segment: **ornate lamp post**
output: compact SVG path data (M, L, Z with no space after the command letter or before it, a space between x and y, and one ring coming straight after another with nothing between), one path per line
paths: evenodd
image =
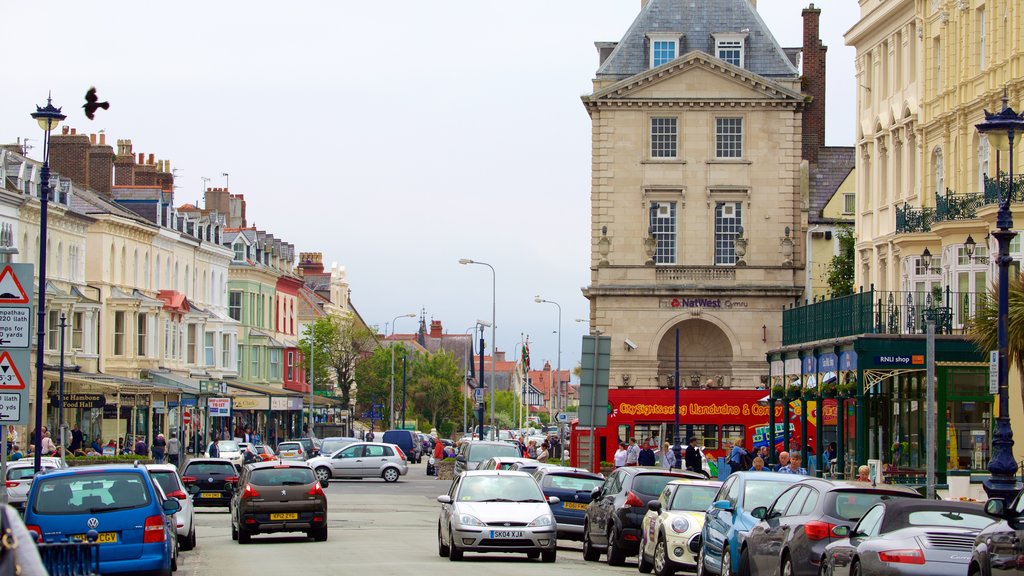
M66 116L61 113L61 109L53 106L51 98L48 96L46 107L37 107L37 112L30 114L44 131L43 148L43 163L40 176L40 219L38 283L36 370L35 409L35 434L32 441L36 447L34 455L34 470L38 473L41 468L41 453L43 417L43 384L46 314L46 279L48 212L48 204L50 197L48 154L48 148L50 133Z
M1010 204L1014 196L1014 141L1024 135L1024 118L1008 106L1007 96L1004 91L1002 112L994 113L985 112L985 121L975 126L979 133L986 136L998 151L1007 151L1009 155L1009 169L1007 189L1001 197L996 222L998 230L993 233L998 245L998 313L997 317L999 410L992 442L992 456L988 466L991 477L984 482L984 489L990 498L1001 497L1009 501L1022 489L1015 477L1018 467L1012 452L1014 441L1008 410L1009 399L1008 382L1008 312L1009 296L1008 292L1009 268L1012 258L1009 253L1010 242L1015 236Z

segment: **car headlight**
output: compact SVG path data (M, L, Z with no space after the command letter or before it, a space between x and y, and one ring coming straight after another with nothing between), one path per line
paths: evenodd
M555 524L554 516L550 515L542 515L537 518L533 521L528 524L529 527L538 527L551 526Z
M689 529L689 522L684 518L681 517L673 519L671 526L672 530L677 533L686 533Z
M474 516L467 514L460 514L458 517L458 522L460 525L477 526L485 526L485 524Z

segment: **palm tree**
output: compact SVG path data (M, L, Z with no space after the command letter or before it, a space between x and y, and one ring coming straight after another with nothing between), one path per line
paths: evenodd
M1022 392L1024 392L1024 280L1021 276L1011 277L1009 284L1008 334L1008 359L1021 375ZM967 325L966 332L969 340L983 353L998 349L997 321L998 317L998 286L993 284L987 295L979 299L975 316Z

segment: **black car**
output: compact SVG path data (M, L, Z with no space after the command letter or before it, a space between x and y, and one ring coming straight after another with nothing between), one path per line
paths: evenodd
M546 497L556 496L561 502L550 506L556 521L558 530L557 536L559 540L578 540L582 538L585 513L591 500L592 491L603 484L605 476L583 469L567 467L545 466L535 470L532 474L537 481Z
M968 570L969 576L1018 576L1024 572L1024 563L1021 556L1021 543L1024 536L1024 500L1021 492L1009 505L1003 498L994 498L987 500L984 511L995 521L980 531L975 540Z
M752 529L741 545L739 573L754 576L818 576L826 545L843 537L834 532L837 527L852 528L874 504L901 499L922 499L921 495L913 489L892 485L874 486L861 482L833 481L815 478L809 478L791 486L779 495L772 505L751 509L751 515L760 520Z
M641 536L642 521L647 511L647 503L656 500L668 482L680 478L704 479L703 475L686 471L670 472L660 468L653 468L632 466L617 468L602 485L591 492L591 501L586 510L583 532L583 554L585 560L594 561L599 559L602 551L606 552L608 564L614 566L622 565L626 557L638 555Z
M193 496L193 506L216 507L229 506L232 496L234 487L238 481L238 472L230 460L218 458L192 458L182 471L182 481Z

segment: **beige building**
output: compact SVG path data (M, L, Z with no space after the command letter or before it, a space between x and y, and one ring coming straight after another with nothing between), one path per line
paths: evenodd
M807 94L801 93L800 49L782 49L748 0L725 0L703 3L699 10L680 0L649 0L619 43L597 42L600 60L592 94L582 99L592 121L592 282L583 290L591 305L591 328L612 337L611 386L653 388L672 385L676 328L681 332L681 378L687 385L752 388L767 382L766 352L780 342L781 311L804 294L808 201L803 174L814 173L824 138L824 50L818 39L818 9L804 10L805 41L803 73Z

